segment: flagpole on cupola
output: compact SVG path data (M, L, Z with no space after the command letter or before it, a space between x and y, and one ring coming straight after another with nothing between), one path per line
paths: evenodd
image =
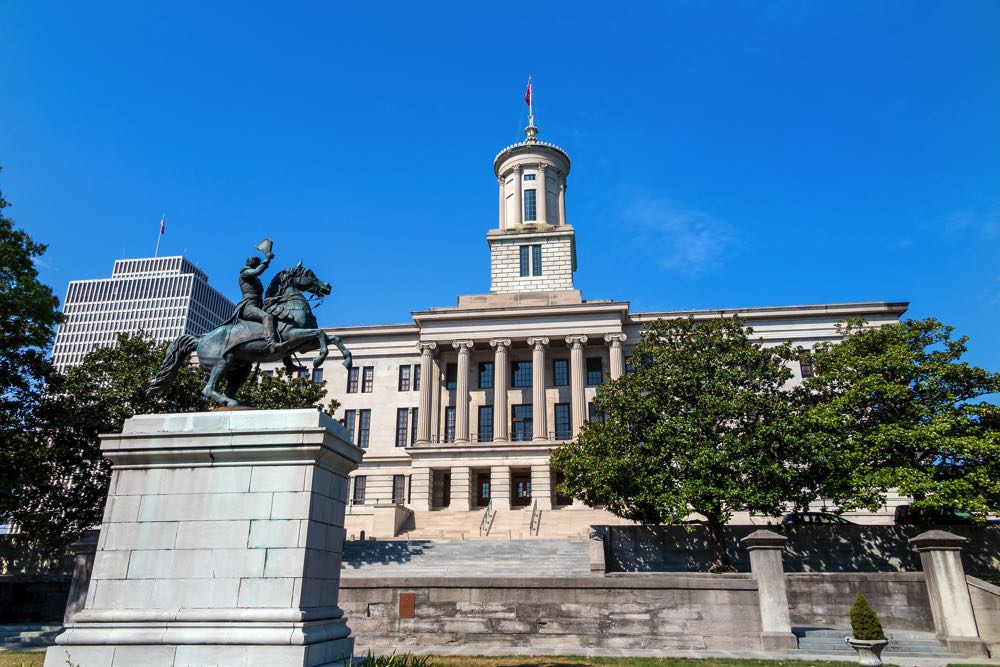
M525 130L526 138L526 142L531 143L537 142L537 129L534 124L533 107L533 94L532 77L529 75L527 86L524 99L529 107L529 121L528 126Z

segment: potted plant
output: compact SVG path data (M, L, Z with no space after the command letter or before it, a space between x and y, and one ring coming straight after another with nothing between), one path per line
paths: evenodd
M878 667L882 666L881 654L888 642L886 638L881 624L874 610L859 591L856 596L850 610L850 618L853 636L846 637L845 641L858 652L860 664L866 667Z

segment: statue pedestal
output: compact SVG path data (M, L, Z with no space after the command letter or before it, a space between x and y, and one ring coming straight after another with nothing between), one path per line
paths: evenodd
M122 433L102 437L101 450L115 464L91 580L83 610L74 615L45 657L47 666L182 665L338 665L353 652L353 640L338 603L344 515L348 492L347 474L359 464L363 451L350 444L345 428L319 410L279 410L136 416L126 422Z

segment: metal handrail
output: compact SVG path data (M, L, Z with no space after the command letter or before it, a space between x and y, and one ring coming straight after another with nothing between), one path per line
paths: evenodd
M480 536L484 536L484 530L488 530L488 521L491 515L492 505L492 498L487 506L479 527L479 532Z
M529 534L537 536L540 525L540 512L537 505L537 498L533 503L531 519L529 525Z

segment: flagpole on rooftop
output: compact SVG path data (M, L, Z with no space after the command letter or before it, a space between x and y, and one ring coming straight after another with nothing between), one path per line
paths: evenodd
M158 231L156 247L154 253L154 258L158 257L158 251L161 239L164 233L165 221L165 213L161 217L160 225Z

